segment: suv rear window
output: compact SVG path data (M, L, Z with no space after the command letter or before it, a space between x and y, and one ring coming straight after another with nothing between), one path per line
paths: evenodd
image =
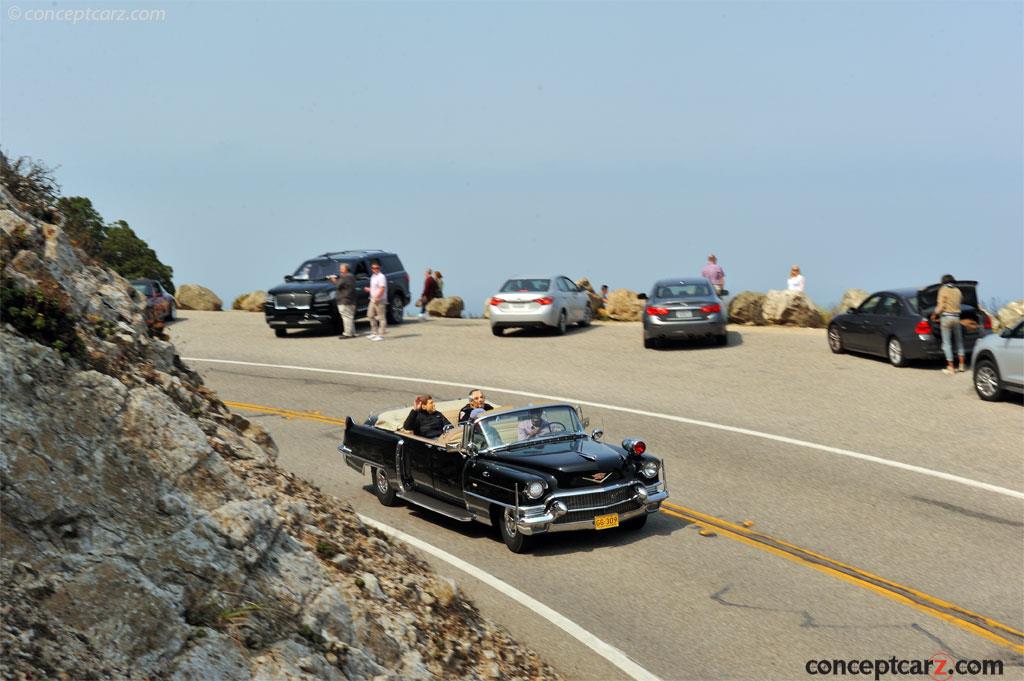
M400 271L404 269L400 260L397 255L384 255L379 258L383 270L387 273L391 273Z

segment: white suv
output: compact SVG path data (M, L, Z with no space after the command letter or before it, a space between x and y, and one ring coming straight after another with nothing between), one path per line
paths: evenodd
M1005 391L1024 393L1024 320L1020 320L1014 327L1007 328L997 335L991 334L979 340L973 348L972 363L975 389L980 398L987 401L997 401L1002 399Z

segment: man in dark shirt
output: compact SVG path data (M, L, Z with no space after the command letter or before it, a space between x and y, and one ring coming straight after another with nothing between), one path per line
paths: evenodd
M424 395L416 398L416 403L403 424L402 428L422 437L433 439L439 437L444 431L446 426L452 426L450 422L441 412L437 411L434 399L429 395Z
M355 338L356 283L354 275L350 273L348 263L342 263L339 267L339 275L332 278L336 285L336 304L343 323L343 334L339 338Z
M469 394L469 403L462 408L459 413L459 423L464 423L469 421L471 412L475 409L481 408L487 411L493 410L493 406L485 402L485 396L480 389L472 389Z

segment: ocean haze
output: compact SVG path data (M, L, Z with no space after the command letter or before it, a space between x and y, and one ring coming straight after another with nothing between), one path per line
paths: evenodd
M239 293L271 287L307 257L330 250L377 247L399 252L417 289L426 266L444 271L447 293L464 296L473 315L507 275L550 272L643 291L658 277L696 274L711 251L719 255L731 291L783 288L791 264L802 266L811 298L822 305L837 303L845 287L872 289L933 283L945 272L979 281L982 300L1024 298L1024 50L1021 3L1003 3L290 3L116 4L167 9L164 22L109 23L2 21L0 123L4 150L56 163L65 194L88 196L107 220L126 219L175 271L175 282L208 285L228 303ZM22 10L53 4L18 3Z

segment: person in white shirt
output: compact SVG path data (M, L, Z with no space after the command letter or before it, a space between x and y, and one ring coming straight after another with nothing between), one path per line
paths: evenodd
M377 341L383 341L386 327L387 287L386 275L381 270L380 263L372 262L371 269L370 286L364 289L369 293L369 301L367 315L370 322L370 340Z
M787 281L788 290L795 291L804 292L805 286L805 279L800 270L799 266L793 265L790 272L790 275Z

